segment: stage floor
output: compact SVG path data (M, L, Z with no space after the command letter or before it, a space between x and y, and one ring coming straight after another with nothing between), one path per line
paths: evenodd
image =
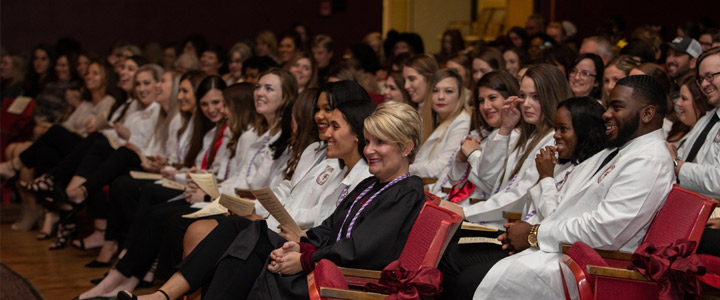
M38 231L22 232L17 232L10 229L10 225L19 214L19 205L9 204L1 204L0 209L0 261L32 284L44 299L51 300L57 299L62 300L72 299L93 286L89 281L92 279L101 277L108 269L95 269L85 268L84 265L95 258L100 250L83 251L69 246L64 249L51 251L48 247L52 240L38 241L34 239ZM141 295L153 291L158 287L137 290Z

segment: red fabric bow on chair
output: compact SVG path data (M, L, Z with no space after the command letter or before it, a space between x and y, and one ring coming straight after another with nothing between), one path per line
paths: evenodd
M694 252L697 243L694 241L689 241L685 239L681 239L673 243L665 246L657 247L650 242L643 243L635 252L632 258L632 262L634 269L642 274L649 280L656 282L660 288L660 299L682 299L685 292L697 295L700 295L700 286L697 276L704 274L706 270L699 258Z
M435 268L428 266L423 266L417 271L409 271L400 265L400 261L396 260L384 268L378 283L368 283L365 287L365 291L385 294L389 294L388 300L395 299L399 300L414 299L432 299L442 291L441 285L443 277L441 271Z

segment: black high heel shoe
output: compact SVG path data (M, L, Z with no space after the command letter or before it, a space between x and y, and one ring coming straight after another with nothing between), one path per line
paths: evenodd
M117 300L137 300L138 298L137 296L129 292L125 291L119 291L117 295ZM164 295L164 296L166 300L170 300L170 298L167 293L160 289L156 291L159 292Z
M82 186L79 187L83 194L83 200L78 203L70 201L66 193L61 189L53 189L53 197L54 201L47 201L54 205L56 209L61 215L60 222L69 220L74 217L76 213L80 211L87 203L88 193L84 186L80 185ZM70 206L70 209L63 209L64 204Z

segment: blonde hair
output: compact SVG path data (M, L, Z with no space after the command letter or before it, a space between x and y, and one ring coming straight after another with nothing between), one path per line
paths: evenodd
M427 54L419 54L409 58L404 66L415 70L429 82L431 77L439 68L439 66L435 58Z
M186 69L184 72L194 71L195 70L199 70L200 65L198 57L195 55L186 53L180 55L173 65L173 68L177 70Z
M463 88L462 77L454 69L440 69L432 75L429 81L428 91L421 109L422 111L423 136L422 140L423 144L433 132L436 129L440 127L444 124L449 124L453 122L453 120L465 110L469 110L467 101L469 99L463 95ZM436 112L432 110L432 91L439 82L447 78L455 79L457 84L458 96L458 101L457 105L449 116L441 123L438 122L438 116Z
M236 42L228 52L228 60L231 58L232 54L238 52L241 56L241 61L244 62L249 58L252 56L252 50L247 44L242 42L238 42L237 44Z
M272 31L266 30L259 32L256 37L256 40L259 40L268 45L271 57L272 56L277 55L278 44L277 39L275 35Z
M132 94L136 97L138 96L137 95L135 91L135 85L139 74L145 72L149 72L153 78L156 82L159 82L164 73L164 69L158 65L154 64L148 64L141 66L135 73L132 80L133 84L132 89Z
M420 117L416 109L407 104L393 101L380 104L372 114L364 120L364 124L365 130L371 135L388 142L397 144L402 149L407 148L412 141L413 147L408 156L409 163L413 162L419 148L422 131Z

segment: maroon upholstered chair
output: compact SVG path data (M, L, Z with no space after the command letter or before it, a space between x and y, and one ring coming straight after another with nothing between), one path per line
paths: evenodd
M710 255L702 254L697 255L703 263L706 268L706 274L698 278L700 281L717 289L720 289L720 257Z
M658 286L655 282L649 281L639 272L628 269L633 254L620 252L595 250L581 242L577 242L571 246L563 245L563 252L568 248L567 253L560 259L561 275L564 281L566 299L658 299ZM674 186L669 194L665 203L653 220L642 242L651 242L657 246L668 245L682 239L699 242L708 219L717 203L714 199ZM604 262L598 262L598 257L602 258Z
M455 231L459 228L462 218L458 215L446 209L437 206L429 202L425 203L410 232L404 248L398 260L407 270L415 270L423 266L429 266L436 267L440 259ZM315 270L307 276L310 299L316 300L321 299L384 299L387 295L352 290L348 290L348 286L357 286L361 287L370 282L377 282L382 271L354 269L338 267L328 260L321 260L316 266Z

